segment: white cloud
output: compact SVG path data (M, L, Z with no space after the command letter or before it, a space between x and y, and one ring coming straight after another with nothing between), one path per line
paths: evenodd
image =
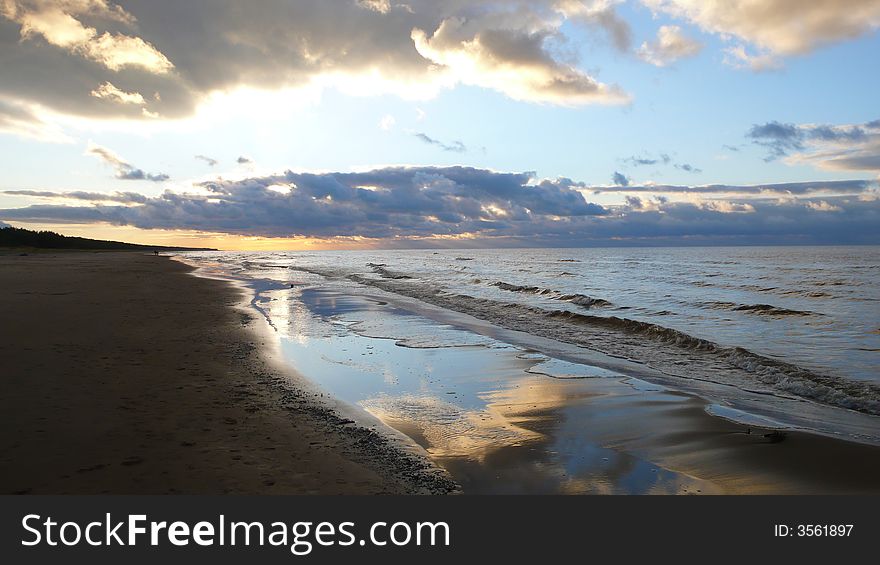
M745 46L741 45L725 48L724 63L735 68L744 69L748 69L757 72L777 70L782 67L782 61L777 57L769 53L764 53L752 54L748 52Z
M679 26L665 25L659 28L656 41L644 42L639 49L637 53L640 58L653 65L660 67L667 66L680 59L697 55L703 47L700 42L683 35Z
M841 212L844 210L839 206L833 205L824 200L818 201L810 201L806 203L807 207L813 210L823 212Z
M384 115L380 120L378 125L381 130L386 131L390 131L394 127L396 123L396 119L391 115Z
M575 67L553 59L545 48L544 42L554 31L546 29L530 29L524 26L515 29L486 27L481 23L458 18L448 18L430 36L421 29L412 30L412 38L419 54L440 66L441 72L455 82L497 90L516 100L571 105L595 103L614 104L626 103L631 99L617 86L603 84Z
M122 104L127 104L144 105L146 102L143 96L137 92L127 92L120 89L108 81L102 84L97 88L91 92L91 96L102 99L108 100Z
M174 65L157 49L140 38L116 33L105 32L99 35L97 28L84 25L76 16L95 16L127 24L133 23L134 18L119 7L102 0L3 0L0 4L0 14L19 24L21 37L25 40L39 36L52 45L97 62L114 71L130 66L139 67L157 74L168 73Z
M753 45L764 55L792 55L806 53L822 45L855 38L870 32L880 27L880 3L875 0L848 0L844 2L832 0L641 0L644 4L656 12L661 12L693 22L706 31L719 34L725 38L735 38Z
M386 14L391 10L391 5L390 0L356 0L358 5L366 9L374 11L379 13Z

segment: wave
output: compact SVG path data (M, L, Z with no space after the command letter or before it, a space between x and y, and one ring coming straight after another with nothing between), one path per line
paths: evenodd
M729 347L670 328L648 322L613 316L600 316L563 310L550 310L538 307L447 292L428 284L401 284L394 280L375 279L337 271L291 267L327 277L339 277L476 317L505 328L589 348L606 354L644 363L670 376L690 379L707 380L765 394L791 395L820 403L880 416L880 386L867 382L850 380L820 373L739 347Z
M535 286L528 286L511 284L499 280L491 285L507 291L541 295L547 296L552 299L569 302L586 308L606 306L612 305L609 301L599 298L595 298L581 294L564 294L559 291Z
M766 304L739 304L728 302L710 302L704 304L712 308L741 312L745 312L768 316L803 316L822 315L815 312L795 310Z
M368 263L366 265L372 269L374 273L379 274L382 278L399 280L408 279L412 279L413 277L403 274L393 272L386 269L387 265L383 264Z
M803 296L809 298L833 298L834 295L830 294L826 292L801 290L797 289L793 289L791 290L782 291L778 294L787 295L794 295Z

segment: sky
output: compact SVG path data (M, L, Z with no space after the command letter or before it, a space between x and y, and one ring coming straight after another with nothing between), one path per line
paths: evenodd
M170 245L200 245L229 249L273 249L650 245L880 244L880 0L356 0L239 2L230 0L0 0L0 223L81 236Z

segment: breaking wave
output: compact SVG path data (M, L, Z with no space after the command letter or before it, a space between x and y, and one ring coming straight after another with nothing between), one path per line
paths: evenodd
M805 316L820 315L815 312L795 310L775 306L768 304L739 304L728 302L711 302L705 304L712 308L741 312L744 312L768 316Z
M581 294L566 294L550 289L533 286L516 285L500 281L491 285L506 291L540 295L546 296L552 299L569 302L586 308L606 306L611 306L610 302L604 299L596 298Z

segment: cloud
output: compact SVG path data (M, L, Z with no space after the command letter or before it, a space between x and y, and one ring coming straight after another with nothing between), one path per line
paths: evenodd
M584 184L578 185L581 189L602 192L640 192L674 194L732 194L770 196L802 196L818 194L853 195L868 193L878 188L878 182L869 180L837 180L835 181L813 181L786 183L776 183L745 185L715 184L703 185L671 185L663 184L631 185L604 187L592 187Z
M416 49L421 56L437 65L448 78L454 82L497 90L516 100L572 105L596 103L613 104L627 103L631 98L617 86L603 84L573 66L554 59L546 47L548 40L556 33L555 29L540 26L534 29L521 27L515 28L491 27L488 19L469 20L462 18L446 18L430 35L420 27L413 30L411 36Z
M138 37L108 32L100 34L96 28L85 25L79 18L96 18L128 26L134 24L135 18L121 7L104 0L4 0L0 5L0 15L20 25L20 35L23 42L41 38L53 46L99 63L111 71L118 71L126 66L139 67L149 72L160 74L168 73L175 66L152 45Z
M234 93L242 89L265 91L334 87L357 94L394 93L408 99L424 99L462 83L492 89L518 100L567 105L626 102L629 98L620 87L598 81L577 62L572 48L561 49L568 39L565 14L557 8L557 0L478 1L442 0L312 2L305 0L268 0L246 7L236 0L153 0L146 2L99 0L0 0L0 100L20 101L61 114L97 119L175 119L189 116L214 93ZM596 13L613 14L610 8Z
M201 160L208 164L211 167L215 167L218 163L219 162L215 159L204 155L195 155L195 159Z
M725 64L738 69L748 69L757 72L772 71L781 69L783 64L780 58L768 53L750 53L743 44L730 47L724 49L725 56L723 60Z
M356 3L363 8L383 14L387 14L392 8L390 0L356 0Z
M682 163L674 165L676 169L682 170L687 172L696 173L702 173L702 170L689 164L685 163Z
M751 65L765 65L776 56L787 56L807 53L821 46L855 38L868 33L880 27L880 4L874 0L849 0L845 3L832 0L801 1L794 0L641 0L652 10L692 22L705 31L752 45L759 51L759 55L748 55L745 50L735 51L734 56Z
M94 202L113 202L129 204L142 204L147 202L147 197L139 193L131 192L122 192L106 193L79 191L60 192L48 191L22 190L7 190L2 193L17 196L26 196L35 198L80 200Z
M660 153L657 157L633 155L619 160L626 165L634 167L662 165L672 165L677 169L693 173L701 173L702 170L688 163L673 163L672 157L666 153Z
M74 141L58 127L43 120L32 106L27 104L5 101L0 97L0 133L9 133L46 142L61 143L69 143Z
M614 185L622 187L627 187L630 183L630 179L622 173L615 171L612 176L612 181Z
M454 141L450 143L445 143L439 140L430 137L423 133L417 132L412 135L418 139L427 144L436 146L445 151L461 153L467 152L467 147L460 141Z
M249 158L244 156L239 156L236 161L239 164L244 165L251 164L253 163L252 159Z
M0 221L0 229L3 229L12 227L12 226L4 222Z
M533 173L504 173L465 167L391 167L364 172L309 174L289 171L283 174L232 181L215 181L202 184L198 193L167 192L135 204L115 205L92 203L87 206L37 205L0 211L0 218L25 222L108 223L150 229L176 229L271 237L306 236L320 238L356 237L377 238L376 245L411 245L413 241L460 242L463 235L476 245L575 245L637 243L643 244L822 243L880 243L880 199L833 196L794 198L711 199L692 202L672 202L660 195L648 200L632 194L623 206L607 207L588 202L583 196L587 185L567 179L537 179Z
M384 115L380 120L378 125L381 130L386 131L390 131L394 126L397 120L391 115Z
M808 164L822 169L856 171L880 172L880 119L862 124L829 125L825 124L802 124L782 123L775 121L754 125L745 135L754 143L767 149L766 162L785 157L789 164Z
M632 156L624 158L621 161L627 164L635 167L642 166L649 166L656 165L659 163L666 165L671 162L671 158L667 153L662 153L656 158L648 156Z
M16 211L3 211L3 218L34 218L92 222L101 221L147 228L192 229L269 236L300 236L322 237L357 236L381 238L463 234L472 232L513 233L556 222L564 222L608 213L604 207L589 202L566 181L537 181L530 173L500 173L464 167L435 168L431 167L401 168L395 167L359 173L314 174L289 172L279 175L234 181L214 181L202 185L203 194L183 194L167 192L138 206L34 206Z
M554 6L555 10L562 14L568 19L586 26L600 29L607 33L615 47L619 50L625 52L630 50L632 39L632 34L629 24L616 13L615 7L621 0L557 0Z
M644 42L636 53L642 60L659 67L664 67L684 58L696 56L703 48L701 43L683 35L679 26L665 25L659 28L656 41Z
M90 142L86 151L86 155L92 155L97 157L115 169L115 177L120 180L145 180L153 182L162 182L170 179L169 175L163 173L157 174L147 173L125 161L111 150Z
M824 200L815 201L807 202L808 207L813 210L825 212L842 212L843 208L839 206L831 204Z
M108 81L107 81L91 92L90 95L97 98L103 99L122 104L128 104L143 105L147 102L139 92L127 92L120 89Z

